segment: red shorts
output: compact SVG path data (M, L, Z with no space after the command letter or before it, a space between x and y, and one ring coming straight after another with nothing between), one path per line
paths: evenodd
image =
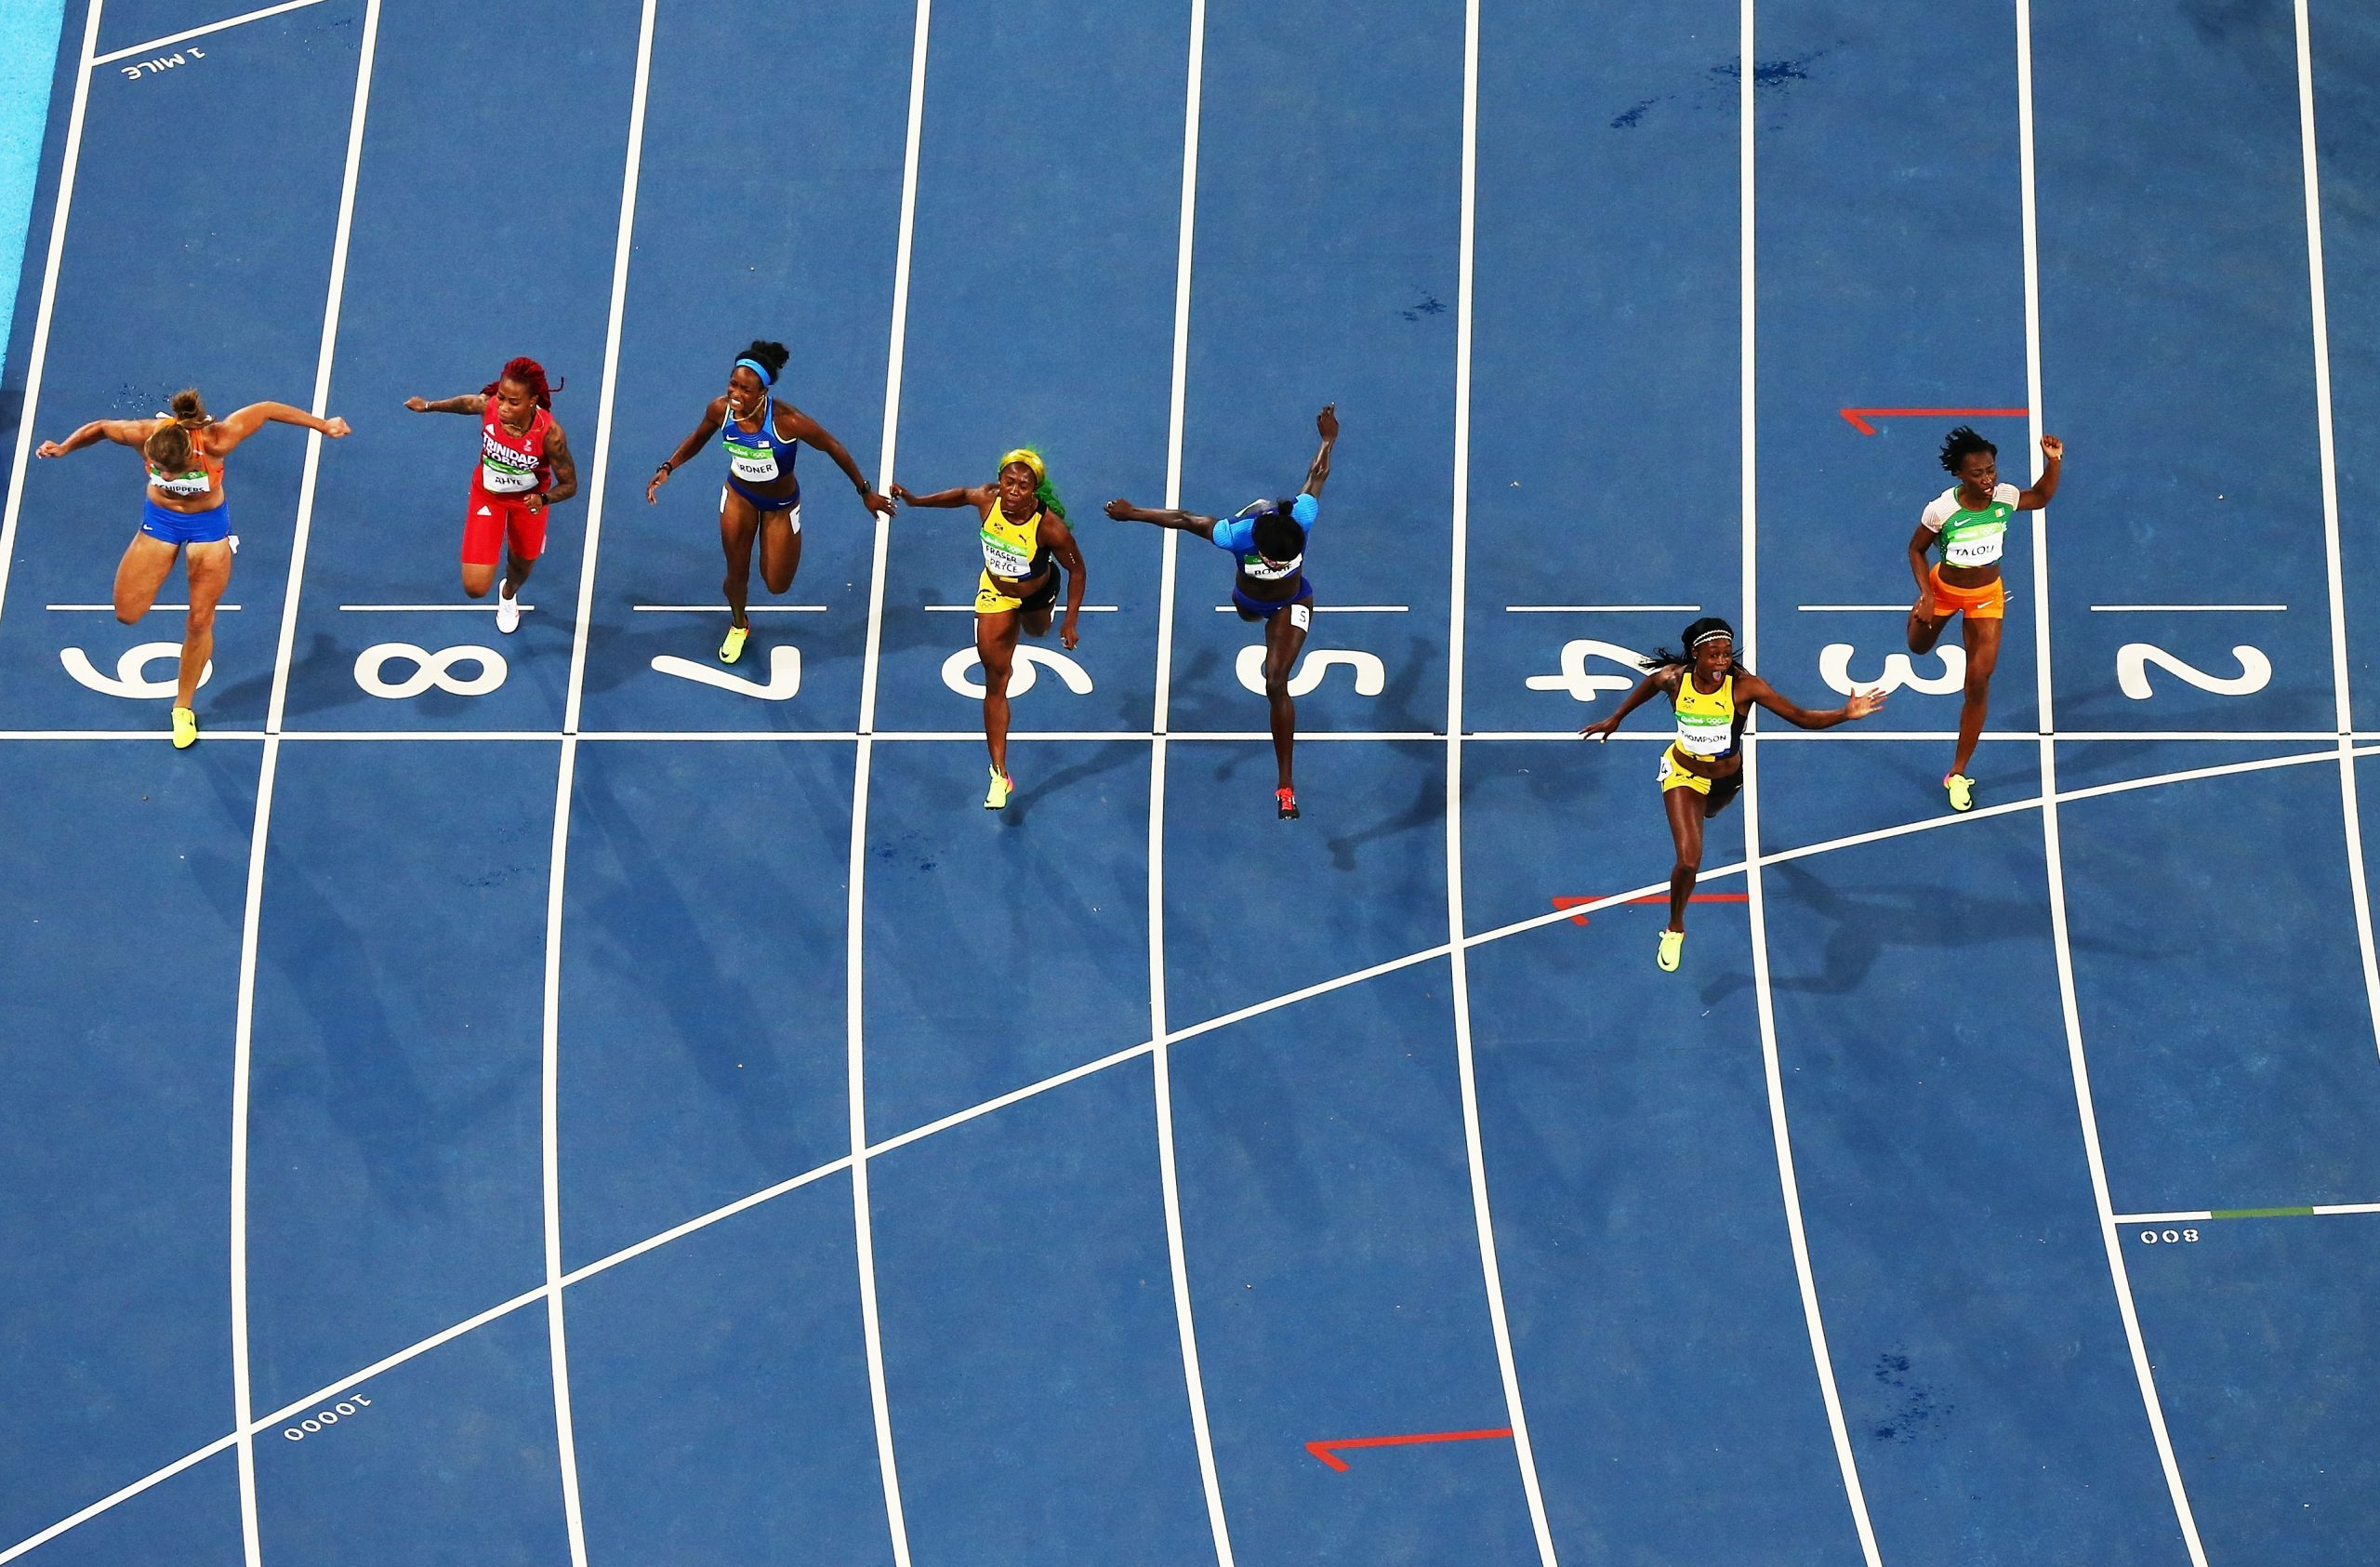
M543 551L547 532L546 510L523 505L524 497L495 496L484 490L474 474L461 547L461 560L464 564L492 566L498 564L506 544L522 561L535 561Z

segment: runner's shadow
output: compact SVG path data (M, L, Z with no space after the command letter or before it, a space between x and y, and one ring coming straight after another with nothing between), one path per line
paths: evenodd
M1798 862L1769 867L1766 916L1773 953L1781 921L1815 918L1826 924L1821 969L1815 975L1774 976L1775 990L1835 997L1865 986L1882 958L1894 950L1975 949L1988 945L2041 940L2046 936L2043 901L2034 898L1980 894L1971 887L1923 886L1866 887L1845 892ZM1713 1002L1751 987L1749 971L1718 978L1703 994ZM2075 949L2144 958L2156 954L2123 949L2100 940L2076 940Z
M1141 759L1144 754L1138 741L1110 745L1103 744L1082 747L1068 746L1067 750L1089 750L1090 759L1058 771L1029 789L1020 789L1003 814L1020 828L1038 813L1045 799L1055 804L1058 797L1070 786L1111 772ZM1080 809L1085 802L1069 802L1068 809Z
M338 898L305 871L296 856L285 856L272 860L267 921L273 927L305 932L303 948L292 961L271 961L313 1029L319 1053L309 1060L282 1046L280 1059L258 1072L258 1092L264 1100L318 1098L329 1121L356 1149L362 1172L375 1199L387 1209L403 1214L448 1215L456 1210L449 1196L452 1152L469 1129L521 1102L536 1087L533 1075L496 1070L496 1052L472 1077L435 1095L426 1086L415 1055L393 1025L386 995L419 979L388 975ZM470 1041L433 1041L430 1047L446 1058ZM526 1053L505 1051L517 1069Z
M1401 811L1378 820L1368 828L1326 840L1336 870L1342 872L1351 872L1357 869L1355 851L1365 844L1443 821L1443 779L1434 774L1419 780L1413 801Z
M210 681L198 697L203 723L209 709L225 713L246 711L257 715L255 722L261 728L268 710L273 675L271 666L258 672L252 672L225 684ZM324 657L329 640L326 635L317 632L302 654L293 645L292 662L293 670L307 662ZM293 700L290 707L301 714L311 710ZM216 665L219 676L222 664ZM293 681L293 697L297 682Z
M1177 1118L1193 1117L1206 1129L1216 1166L1245 1172L1264 1191L1268 1212L1286 1223L1331 1211L1323 1186L1336 1172L1316 1170L1302 1143L1296 1117L1271 1108L1296 1102L1298 1089L1276 1066L1275 1054L1295 1046L1237 1032L1250 1027L1246 1024L1171 1046L1172 1052L1231 1050L1229 1093L1203 1093L1196 1084L1197 1070L1175 1067L1174 1110Z
M708 1092L732 1109L747 1149L764 1168L792 1170L814 1151L801 1147L801 1126L782 1054L785 1042L756 1003L745 976L725 967L703 934L705 925L677 884L691 868L663 860L653 849L632 809L591 783L583 772L574 805L575 818L601 831L604 846L618 857L620 875L588 903L591 928L612 936L624 966L670 977L651 993L668 1015L673 1036Z

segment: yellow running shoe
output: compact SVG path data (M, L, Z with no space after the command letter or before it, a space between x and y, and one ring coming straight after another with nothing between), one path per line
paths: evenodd
M172 743L175 749L186 749L194 744L199 737L193 709L177 706L171 710Z
M718 651L718 657L722 663L732 665L740 658L749 633L749 626L731 626Z
M1664 972L1675 972L1679 966L1685 932L1665 929L1659 935L1656 963Z
M995 768L990 770L990 783L984 803L985 809L992 810L1003 809L1008 803L1013 788L1012 779L1007 775Z
M1964 812L1971 809L1974 803L1972 779L1961 773L1945 776L1943 782L1948 792L1950 807L1955 812Z

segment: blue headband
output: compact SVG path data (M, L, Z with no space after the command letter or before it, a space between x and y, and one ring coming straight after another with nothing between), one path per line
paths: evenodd
M739 367L747 367L753 370L763 382L764 389L774 386L774 376L766 367L750 358L738 358L734 364Z

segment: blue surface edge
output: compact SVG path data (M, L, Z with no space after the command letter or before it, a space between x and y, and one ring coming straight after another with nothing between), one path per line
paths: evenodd
M20 321L29 329L33 312L15 309L20 288L29 274L31 222L43 169L50 165L46 137L52 91L70 83L71 63L60 55L65 0L12 0L0 9L0 263L9 268L0 291L0 428L13 432L21 401L22 353L17 339Z

